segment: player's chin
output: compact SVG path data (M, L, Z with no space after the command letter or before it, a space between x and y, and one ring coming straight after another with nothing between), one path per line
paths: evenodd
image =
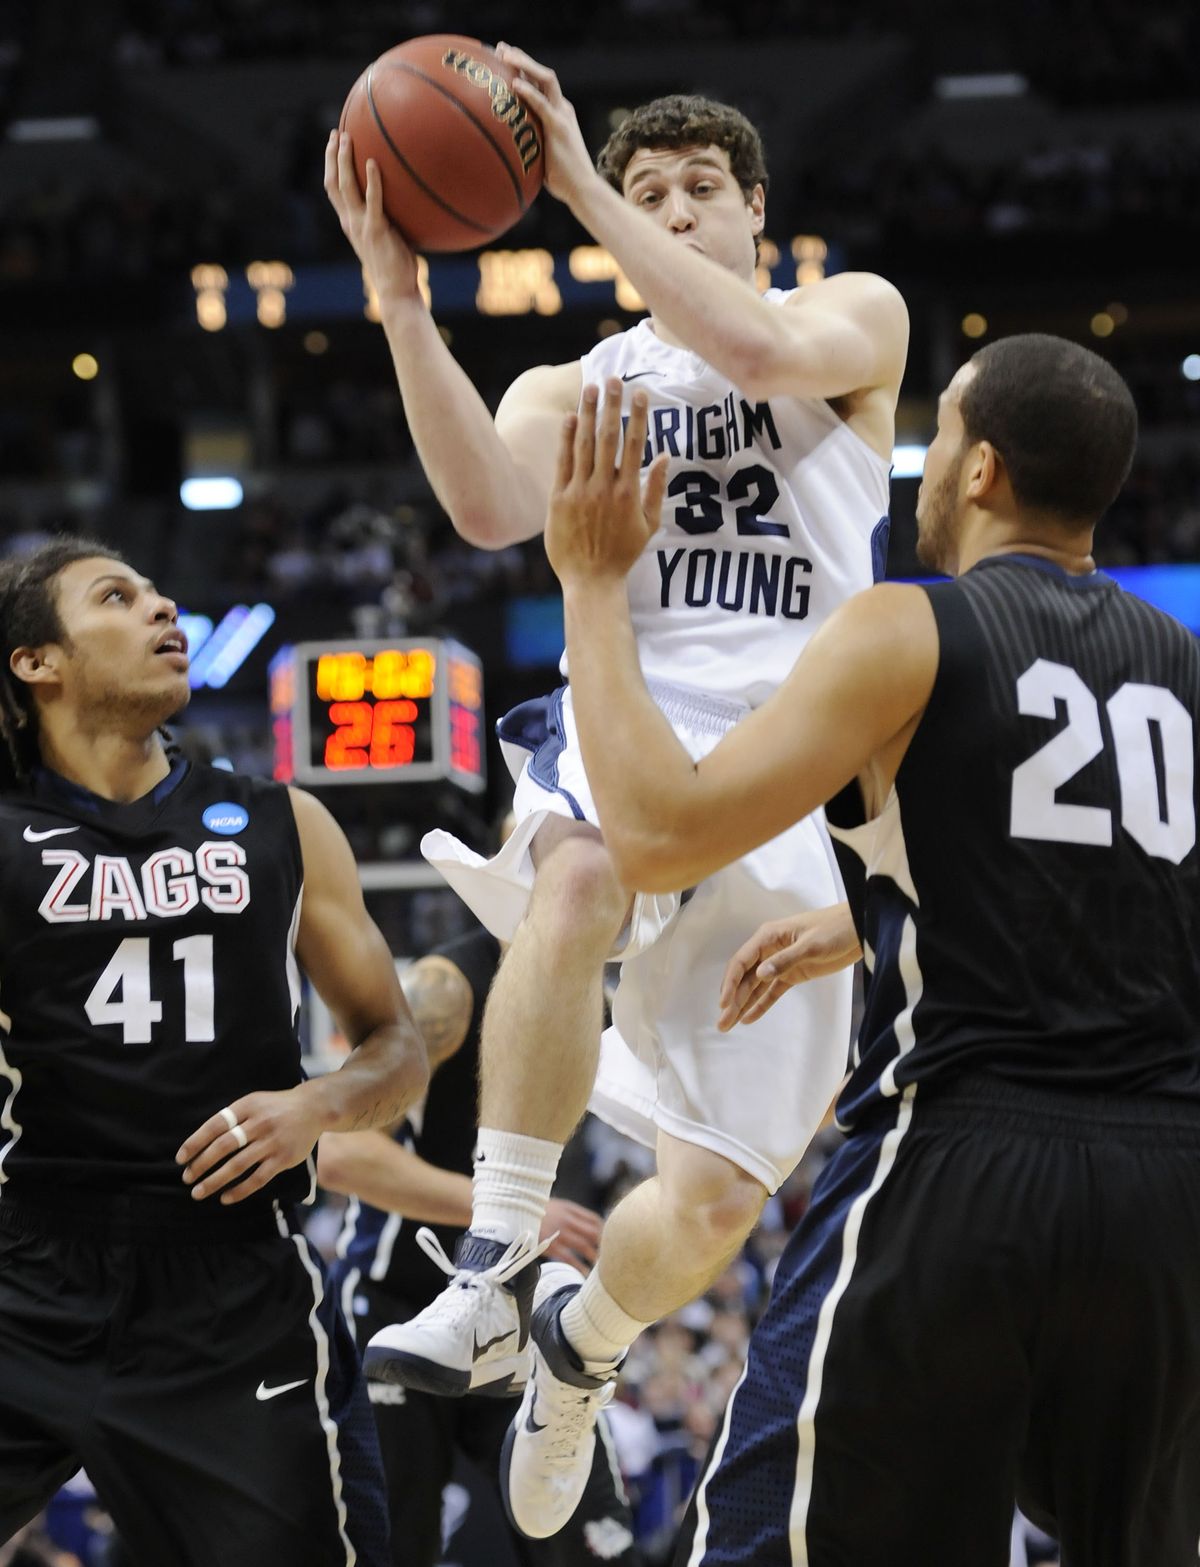
M155 704L161 708L162 715L161 722L165 722L188 705L192 693L186 668L181 671L177 670L165 671L153 682L153 697Z

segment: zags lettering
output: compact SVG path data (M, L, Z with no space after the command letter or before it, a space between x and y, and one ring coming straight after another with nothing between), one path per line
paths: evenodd
M41 854L42 865L57 871L37 909L47 923L120 920L140 923L150 918L179 918L202 904L216 913L238 914L250 903L251 891L244 847L227 841L202 843L195 855L179 847L162 850L149 857L137 873L126 857L100 854L93 861L76 849L44 849ZM70 901L77 892L80 901Z

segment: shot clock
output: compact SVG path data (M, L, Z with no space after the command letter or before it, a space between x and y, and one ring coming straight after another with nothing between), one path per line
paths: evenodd
M486 784L482 673L479 658L455 642L440 639L304 642L281 649L270 665L270 697L277 780L305 785L408 783L448 780L470 792L481 792Z

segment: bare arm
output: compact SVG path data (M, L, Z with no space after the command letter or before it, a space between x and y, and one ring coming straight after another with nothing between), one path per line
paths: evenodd
M474 1006L474 994L469 981L460 968L444 955L431 954L416 961L403 971L400 983L406 1000L427 1047L430 1072L434 1071L459 1050L466 1039Z
M514 84L519 95L542 119L547 145L547 184L595 238L611 252L659 322L749 396L760 400L779 394L819 399L834 399L879 389L889 393L893 411L907 354L908 318L903 299L891 284L871 274L845 274L801 290L783 311L762 300L750 282L680 243L615 191L594 169L572 109L554 73L517 49L501 46L502 59L522 73Z
M353 1047L340 1069L285 1091L248 1094L226 1107L236 1120L236 1133L220 1109L184 1142L176 1156L194 1198L202 1199L220 1190L222 1204L239 1201L266 1185L275 1175L302 1162L313 1150L321 1133L393 1125L426 1089L428 1074L425 1047L403 997L391 953L364 905L355 862L344 835L328 811L311 796L293 788L290 792L304 866L304 893L297 942L297 958Z
M624 576L657 528L663 486L652 465L643 500L636 477L647 416L645 394L635 393L620 469L613 466L620 432L620 382L611 382L597 430L595 388L586 388L579 418L566 421L547 529L547 550L563 585L574 706L583 752L607 847L624 886L650 891L685 888L778 834L832 797L852 779L895 767L933 687L938 655L936 627L927 595L918 587L884 583L846 602L815 636L778 693L737 725L702 761L693 762L648 693L640 671ZM622 722L611 724L613 691L620 692Z
M318 1180L326 1189L354 1196L376 1208L422 1222L466 1227L470 1223L472 1184L470 1176L436 1167L383 1132L372 1131L326 1134L318 1146Z
M463 1227L470 1223L472 1207L472 1177L436 1166L379 1131L366 1131L323 1135L318 1148L318 1179L329 1190L355 1195L373 1206L417 1221ZM436 1070L464 1044L474 1004L473 992L465 974L446 956L432 953L411 965L402 975L403 990L428 1046L431 1069ZM545 1255L588 1268L595 1259L602 1224L597 1214L566 1199L550 1199L540 1237L557 1236Z
M382 180L372 160L365 195L358 189L349 137L332 134L325 152L325 188L345 232L374 284L407 420L420 460L438 499L462 537L482 548L499 548L539 535L543 527L559 416L576 404L580 381L579 366L541 367L518 379L501 406L504 417L499 429L478 391L450 353L418 291L416 257L382 210ZM548 441L540 427L547 416L554 427Z
M352 1048L341 1068L305 1085L323 1109L323 1130L339 1131L393 1125L426 1090L429 1072L425 1045L404 998L390 950L365 907L354 859L344 835L326 808L307 792L290 789L304 862L305 888L297 941L297 960L330 1010Z
M318 1180L325 1189L355 1196L374 1207L416 1221L464 1228L470 1223L472 1208L472 1177L437 1167L380 1131L323 1135L318 1146ZM540 1239L555 1237L546 1251L547 1258L569 1262L586 1272L597 1256L602 1226L600 1215L568 1199L550 1198L540 1231Z

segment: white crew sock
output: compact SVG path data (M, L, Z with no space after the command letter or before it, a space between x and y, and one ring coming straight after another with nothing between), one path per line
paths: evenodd
M474 1156L472 1234L508 1244L524 1231L537 1239L556 1174L563 1145L529 1136L479 1127Z
M623 1358L629 1347L649 1324L631 1316L606 1292L597 1267L588 1276L579 1290L567 1303L561 1312L560 1321L564 1335L589 1372L596 1366L606 1367Z

